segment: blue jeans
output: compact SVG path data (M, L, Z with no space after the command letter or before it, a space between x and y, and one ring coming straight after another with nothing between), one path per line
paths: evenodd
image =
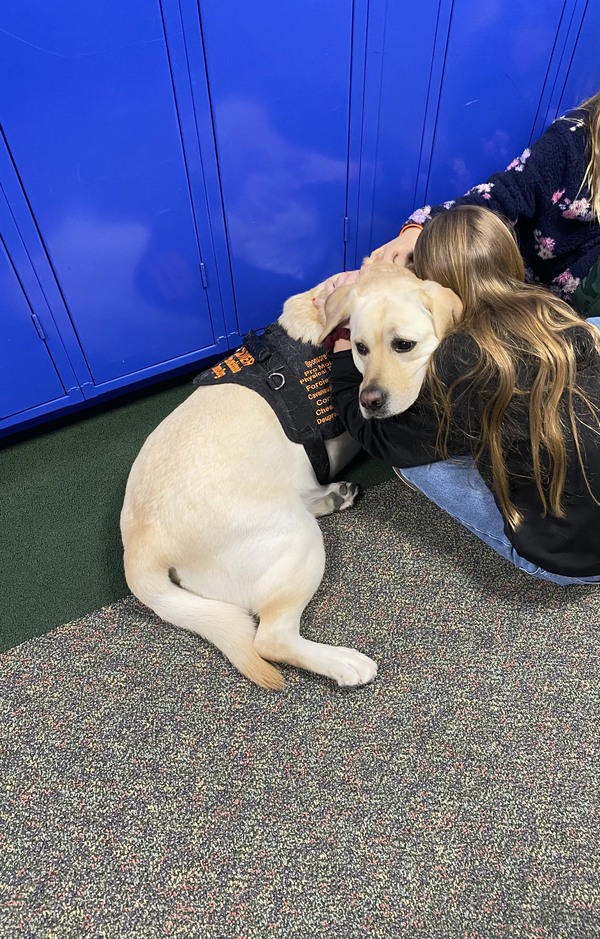
M447 461L395 471L400 477L420 491L503 557L528 574L562 586L600 582L600 576L588 577L572 577L550 573L518 555L504 532L504 521L491 492L484 482L470 457L458 461ZM600 329L600 316L587 320Z

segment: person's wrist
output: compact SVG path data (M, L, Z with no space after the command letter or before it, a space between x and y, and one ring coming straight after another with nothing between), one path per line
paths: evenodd
M423 229L423 225L418 223L410 222L404 225L401 229L399 234L402 235L407 231L411 229L415 229L415 235Z
M349 342L350 338L350 331L348 327L344 325L339 325L324 339L323 344L328 352L343 351L335 346L339 343L345 343L347 348L351 347Z

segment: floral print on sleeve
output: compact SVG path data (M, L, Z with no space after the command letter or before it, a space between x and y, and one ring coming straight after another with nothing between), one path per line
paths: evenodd
M544 260L547 260L555 257L554 251L556 244L555 240L548 236L543 236L540 230L536 229L533 233L536 245L536 252L539 257Z
M589 124L587 112L576 109L555 121L503 171L492 174L487 181L472 187L468 193L453 200L426 206L414 212L409 221L424 224L453 205L480 205L496 212L514 228L526 268L528 281L542 284L568 301L581 281L600 258L600 226L594 212L591 194L587 185L582 185L588 162Z
M410 215L408 221L413 222L417 224L424 224L431 219L431 206L427 205L419 209L418 209Z
M574 277L569 269L568 269L553 280L551 289L564 299L565 299L572 295L580 284L580 278Z
M469 195L476 194L481 195L482 199L491 200L491 191L494 187L494 183L488 182L487 183L479 184L469 189L465 195Z
M585 198L576 199L572 201L567 198L559 202L559 206L565 218L570 219L578 219L585 222L589 222L593 221L594 217L593 209L590 201Z
M521 155L513 160L507 167L507 171L514 170L517 172L522 172L526 163L530 156L531 152L529 148L526 148Z

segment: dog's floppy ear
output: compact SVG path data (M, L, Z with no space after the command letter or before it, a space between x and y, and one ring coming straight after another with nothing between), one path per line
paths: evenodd
M335 289L329 296L325 303L325 324L320 339L321 343L333 330L337 325L349 319L351 304L351 295L354 285L345 285Z
M461 300L451 289L444 287L433 281L423 281L423 301L425 306L431 312L436 338L441 339L456 325L462 316L463 306Z

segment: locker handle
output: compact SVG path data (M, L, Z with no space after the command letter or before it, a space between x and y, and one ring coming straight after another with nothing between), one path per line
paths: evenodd
M40 321L37 314L33 313L31 317L39 337L42 341L46 341L46 336L44 330Z

